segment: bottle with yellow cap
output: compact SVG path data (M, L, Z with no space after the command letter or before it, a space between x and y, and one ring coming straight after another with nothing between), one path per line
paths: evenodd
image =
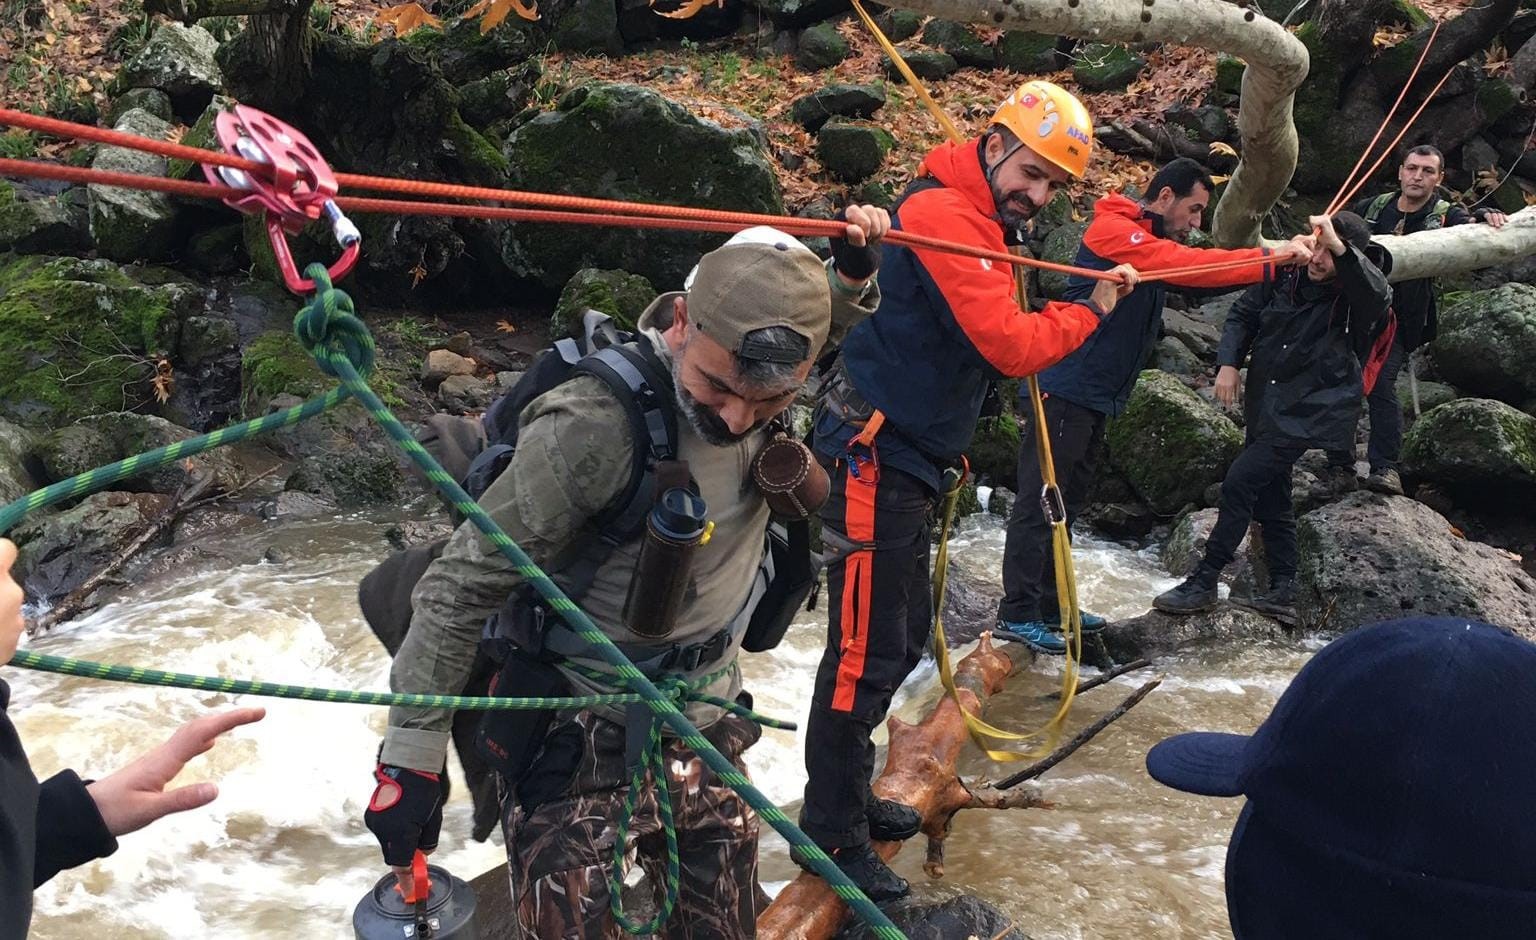
M644 536L623 611L625 626L638 635L659 640L670 635L687 591L694 552L709 541L715 523L707 520L707 507L701 496L684 487L671 487L663 493L648 516Z

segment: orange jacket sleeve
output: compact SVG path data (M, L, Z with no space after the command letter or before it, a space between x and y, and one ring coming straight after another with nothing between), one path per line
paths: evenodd
M1166 281L1171 285L1189 288L1215 288L1239 286L1268 281L1273 278L1274 265L1266 260L1271 253L1267 248L1221 249L1190 247L1170 239L1156 237L1134 221L1121 215L1096 214L1084 235L1083 245L1095 254L1115 264L1130 264L1143 274L1157 270L1229 261L1254 260L1253 265L1176 277Z
M1063 359L1083 343L1099 324L1099 318L1089 307L1076 303L1051 302L1039 313L1024 312L1016 302L1011 264L919 247L913 250L963 334L987 363L1006 377L1020 377L1036 373ZM905 231L999 251L1007 250L996 223L979 215L960 193L938 188L913 194L899 210L900 227Z

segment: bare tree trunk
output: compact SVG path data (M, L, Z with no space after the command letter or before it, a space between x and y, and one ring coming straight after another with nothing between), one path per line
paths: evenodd
M1376 236L1375 240L1383 244L1393 256L1393 266L1389 278L1392 282L1459 273L1511 262L1536 253L1536 207L1528 207L1511 216L1501 230L1485 225L1462 225L1403 236Z
M220 10L237 6L261 7L261 13L252 8L243 32L220 50L220 64L224 69L230 90L244 103L281 114L293 113L296 105L304 96L311 69L312 33L308 17L315 0L158 0L163 3L195 5L198 11ZM212 12L200 12L202 16L219 14Z

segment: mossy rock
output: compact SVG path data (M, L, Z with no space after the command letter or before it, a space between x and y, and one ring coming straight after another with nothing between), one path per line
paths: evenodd
M182 212L170 196L164 193L91 184L88 188L91 237L103 255L121 261L149 260L154 261L169 259L179 247L183 236ZM161 177L167 175L167 159L158 155L117 147L103 147L93 162L92 169L129 173L140 176ZM114 130L163 141L170 131L170 125L145 111L135 110L126 113L115 126Z
M147 287L108 261L38 256L0 256L0 409L26 422L57 426L81 416L147 405L151 399L150 382L158 359L177 348L181 318L202 306L202 292L183 283Z
M922 28L922 15L913 11L898 9L889 9L875 17L877 24L891 42L896 43L902 42L915 36Z
M799 124L812 133L816 132L828 121L837 117L868 119L887 102L883 86L871 84L831 84L795 101L791 108L791 117Z
M1089 223L1085 220L1080 222L1069 222L1056 228L1046 237L1042 251L1042 260L1060 264L1073 264ZM1068 275L1052 271L1042 270L1039 275L1041 288L1048 298L1060 300L1064 298L1068 283Z
M27 495L42 482L35 477L34 470L40 469L39 443L31 432L11 422L0 420L0 505L8 504Z
M116 487L122 490L173 494L197 478L210 477L213 490L227 492L242 484L248 476L229 448L216 448L204 453L176 461L119 482ZM99 434L112 444L115 454L109 462L125 459L196 437L195 432L157 416L122 411L85 417L78 425ZM98 456L93 445L91 456Z
M850 201L857 204L866 204L889 210L895 203L898 193L892 184L871 178L849 192Z
M228 224L196 232L189 238L186 248L186 260L195 267L206 272L216 274L230 274L242 269L250 263L245 244L244 225L238 221Z
M505 180L509 169L506 157L480 133L471 127L456 112L449 117L445 130L444 140L463 167L468 181L479 185L495 187Z
M1437 407L1463 397L1459 391L1449 384L1421 379L1417 383L1421 412L1426 414ZM1395 390L1407 420L1413 421L1413 385L1405 369L1400 375L1396 383Z
M289 330L273 330L261 334L246 345L242 355L243 393L248 402L261 403L280 395L292 395L305 399L335 384L315 365L313 359Z
M68 191L60 196L49 196L18 188L0 179L0 251L12 250L26 254L41 254L88 249L90 243L87 216Z
M547 25L549 39L554 48L563 51L582 53L621 53L623 45L619 30L618 4L610 0L552 0L540 8L541 18Z
M965 452L971 471L978 480L994 486L1015 486L1020 445L1020 429L1016 419L1010 413L982 419L977 424L971 444Z
M411 33L406 41L426 51L436 64L445 79L458 86L493 76L500 71L527 61L537 53L539 47L530 28L514 21L504 22L501 26L486 33L481 33L480 20L460 19L448 22L442 30L421 29Z
M956 502L955 515L957 519L976 514L983 511L984 507L980 503L976 482L967 482L961 489Z
M1033 230L1039 236L1044 237L1056 229L1073 221L1076 210L1068 193L1063 191L1053 196L1036 214L1033 220Z
M1220 482L1242 447L1242 435L1234 423L1173 376L1157 370L1143 370L1129 400L1126 411L1109 423L1106 435L1110 459L1146 503L1157 513L1169 516L1188 504L1202 505L1206 488Z
M581 319L586 310L595 310L613 317L621 329L634 330L637 319L657 296L657 291L644 277L623 271L593 269L589 268L577 272L563 289L550 320L549 336L551 340L563 337L574 337L581 329Z
M953 56L959 65L990 69L994 63L995 54L993 48L984 43L970 28L960 23L934 18L924 27L922 41L928 46L939 49Z
M1135 78L1146 65L1146 60L1123 46L1103 43L1094 43L1083 47L1078 54L1078 64L1073 67L1073 77L1080 86L1089 91L1122 90Z
M805 27L850 10L849 0L746 0L747 5L755 8L770 18L774 25L781 29Z
M879 126L829 121L817 134L817 157L824 167L835 176L846 181L855 182L868 178L878 172L895 143L894 138Z
M846 59L850 53L849 45L830 23L822 23L807 28L802 31L797 42L796 65L804 71L817 71L834 66Z
M1405 435L1403 453L1405 466L1412 474L1435 484L1446 492L1481 503L1504 497L1536 498L1536 418L1502 402L1486 399L1466 398L1442 405L1420 417Z
M274 443L298 461L286 482L286 489L320 496L341 507L356 507L389 503L398 499L408 487L399 452L365 411L352 401L322 415L274 434ZM270 403L273 408L298 403L296 398L281 396Z
M1458 295L1440 311L1438 334L1430 349L1438 375L1474 396L1497 399L1521 408L1536 402L1536 324L1536 287L1513 282L1488 291L1474 291Z
M170 97L163 91L157 88L132 88L114 97L107 113L107 124L112 127L130 110L141 109L165 121L169 122L174 119L174 113Z
M224 75L215 58L218 42L205 28L173 22L160 26L143 49L125 64L114 86L123 90L134 88L157 88L169 96L177 114L189 119L203 110L212 96L224 86Z
M486 129L501 122L515 118L528 107L534 89L542 74L542 66L538 60L532 60L514 69L497 71L482 78L459 87L460 100L459 113L471 127Z
M80 586L119 553L124 545L143 529L167 507L169 496L114 491L92 494L75 506L45 517L30 517L19 524L10 534L20 549L14 575L26 588L29 597L47 602L55 602Z
M953 56L945 52L928 50L901 49L900 52L907 65L918 78L932 81L946 78L959 69L959 64ZM894 62L887 57L882 57L883 69L888 76L894 79L902 80L901 74Z
M186 146L214 150L220 149L215 123L219 114L232 108L236 102L222 95L215 95L202 113L182 137L180 142ZM206 181L200 164L187 160L172 158L167 160L166 175L176 179L195 179L200 182Z
M1242 79L1246 68L1245 61L1236 57L1223 53L1218 55L1216 63L1216 88L1219 92L1236 97L1240 96Z
M53 483L79 475L122 459L119 450L113 441L99 429L84 425L72 425L52 431L39 442L38 455L48 482Z
M563 95L555 111L543 114L511 131L504 149L514 187L537 191L768 214L783 214L783 204L776 175L757 137L747 130L728 130L696 116L650 89L628 84L591 83ZM616 268L639 274L661 289L675 289L700 256L725 241L721 234L597 228L581 226L520 224L512 229L503 247L503 259L515 275L536 277L552 290L561 288L577 270L588 267ZM687 158L657 161L658 148Z
M1056 48L1058 37L1024 30L1010 30L1002 34L995 46L995 66L1017 73L1033 74L1057 71Z
M1154 364L1157 369L1174 375L1195 376L1203 374L1204 365L1200 358L1176 337L1167 336L1158 342L1154 355Z

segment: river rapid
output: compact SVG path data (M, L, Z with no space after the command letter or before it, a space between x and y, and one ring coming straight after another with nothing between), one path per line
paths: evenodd
M961 812L947 847L945 881L934 884L921 873L921 840L899 856L895 867L922 892L966 890L1000 907L1034 940L1228 937L1221 879L1225 845L1240 803L1177 794L1152 782L1142 765L1146 749L1167 735L1189 729L1251 731L1316 646L1220 648L1165 656L1155 664L1164 684L1127 716L1041 779L1040 787L1055 809ZM244 697L239 703L266 705L266 720L238 730L190 767L177 782L218 781L218 801L126 837L113 857L62 874L38 891L32 936L45 940L181 940L185 938L351 938L351 909L383 872L376 844L360 820L373 785L371 770L387 714L380 708ZM357 612L357 581L389 551L383 534L393 519L355 517L280 524L227 537L277 549L281 561L181 573L155 581L29 645L39 652L195 673L340 688L387 689L389 660ZM2 668L14 691L10 710L40 778L66 766L99 777L165 737L181 722L238 701L227 695L116 684ZM1153 594L1175 583L1150 554L1083 537L1076 552L1082 597L1090 608L1113 617L1140 614ZM823 613L812 611L773 653L744 656L748 687L765 713L803 722L824 633ZM757 785L794 816L803 785L802 738L770 729L747 757ZM1014 679L989 707L988 719L1007 727L1035 728L1055 707L1043 695L1059 685L1060 662L1041 661ZM469 842L470 806L461 786L446 811L443 845L433 860L467 879L505 861L498 835L485 845ZM951 547L973 571L997 570L1004 540L1001 519L981 514L962 521ZM1144 669L1079 698L1069 726L1079 728L1110 708L1152 674ZM904 686L894 711L916 721L941 691L930 660ZM761 873L771 893L796 873L782 840L765 827ZM968 777L1007 774L974 751L962 767Z

